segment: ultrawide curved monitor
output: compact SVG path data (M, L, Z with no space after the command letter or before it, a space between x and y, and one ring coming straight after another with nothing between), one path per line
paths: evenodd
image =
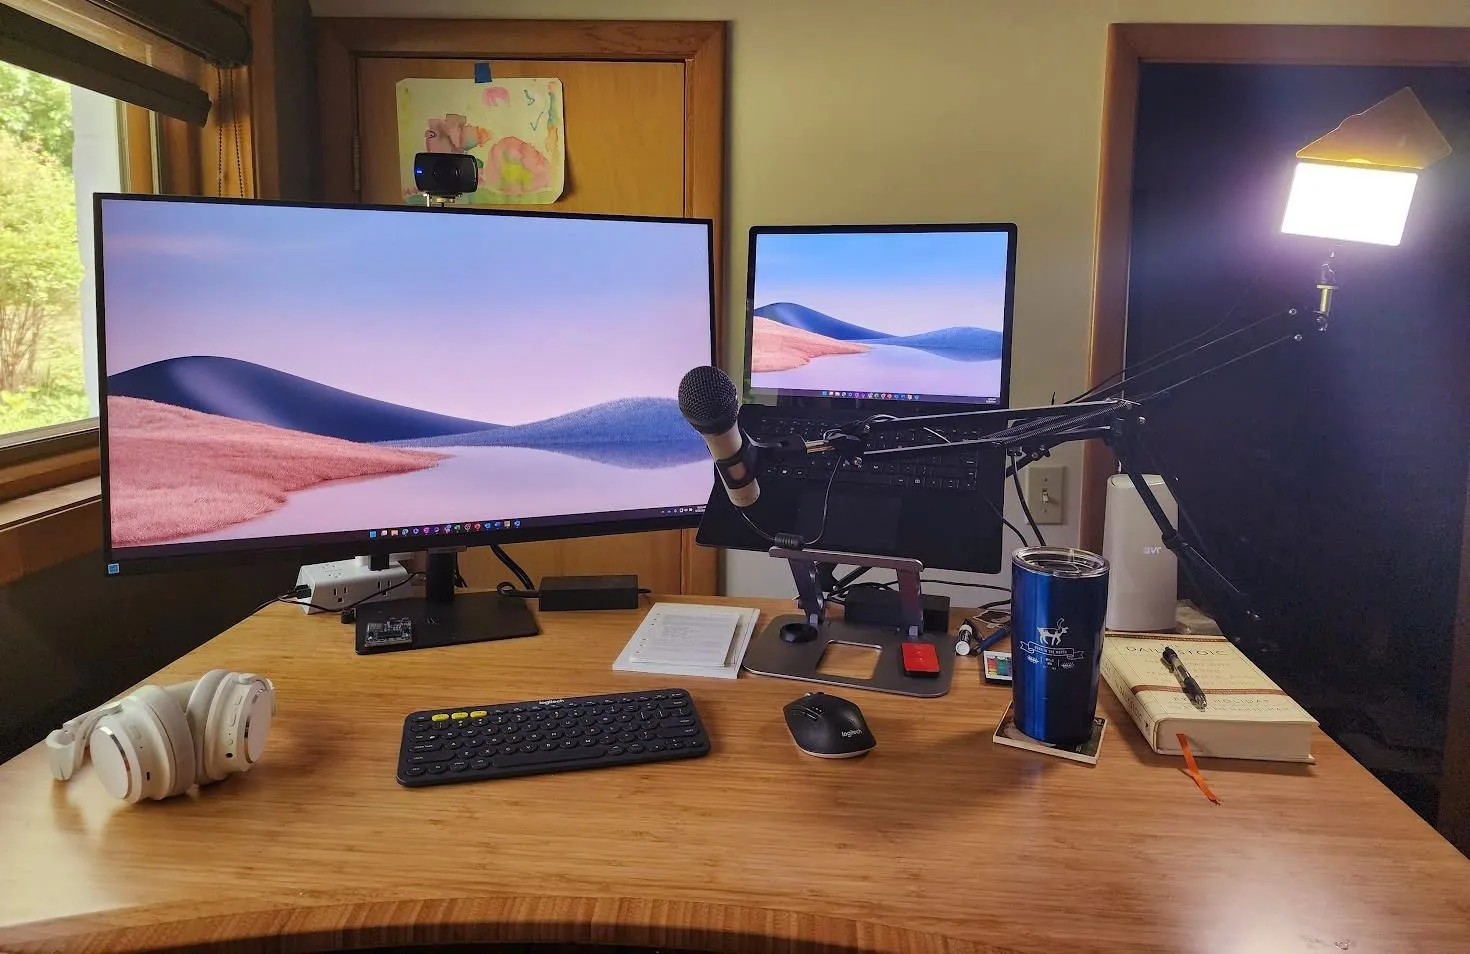
M319 558L695 526L713 479L705 444L680 417L675 395L682 374L713 359L712 226L700 220L99 195L96 204L105 552L109 573L262 553Z

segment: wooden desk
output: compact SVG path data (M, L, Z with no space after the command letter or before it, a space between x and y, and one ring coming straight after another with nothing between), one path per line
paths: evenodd
M541 638L358 658L336 617L309 618L279 605L241 624L165 669L154 681L185 680L217 665L268 673L279 688L279 709L266 755L254 771L179 800L128 806L107 797L88 768L67 786L52 783L39 745L0 768L0 951L125 951L184 947L291 950L483 941L560 941L719 950L1126 952L1470 952L1470 863L1323 735L1315 739L1316 767L1206 762L1222 806L1209 805L1171 759L1154 756L1104 688L1110 730L1095 769L993 745L989 739L1010 692L981 684L973 660L962 660L951 695L931 702L854 691L880 742L864 760L827 762L798 754L785 731L780 708L803 688L778 679L683 680L612 673L610 665L641 613L544 614ZM689 762L412 790L393 782L394 761L403 714L419 708L649 688L689 684L715 741L712 756Z

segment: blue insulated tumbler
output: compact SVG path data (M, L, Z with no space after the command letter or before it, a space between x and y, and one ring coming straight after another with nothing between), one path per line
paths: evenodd
M1029 737L1046 743L1068 745L1084 741L1091 736L1096 703L1108 590L1108 561L1089 551L1064 547L1017 548L1012 557L1012 626L1014 715L1018 729Z

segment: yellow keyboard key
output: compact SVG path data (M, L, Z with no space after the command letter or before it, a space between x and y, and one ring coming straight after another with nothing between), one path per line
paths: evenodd
M453 712L451 717L454 719L463 719L468 717L468 712L463 711Z
M487 710L474 710L469 713L470 718L483 718L488 715Z
M431 716L431 721L438 722L446 721L450 718L448 714L442 713L437 713Z

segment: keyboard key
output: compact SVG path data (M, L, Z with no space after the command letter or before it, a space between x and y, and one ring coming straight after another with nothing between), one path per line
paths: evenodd
M409 757L410 764L425 764L450 760L455 757L455 753L447 751L414 754Z
M516 753L519 749L518 745L508 744L501 747L500 752L501 755L511 755Z
M483 718L488 714L486 710L472 710L469 714L471 718L480 719L478 718Z
M423 743L412 746L410 751L414 753L421 753L441 750L442 745L438 743Z
M682 748L684 744L680 739L668 739L664 743L668 749L673 750Z
M443 722L449 720L449 715L445 713L436 713L430 718L434 722Z
M456 711L451 714L451 718L457 720L468 718L468 712L464 711Z
M538 747L540 751L551 751L558 748L557 742L547 741L542 741Z
M584 748L593 747L600 747L598 739L589 737L581 740L580 746Z
M484 757L474 759L470 763L470 768L477 771L483 770L489 767L490 763L489 758Z
M435 775L447 773L447 766L443 763L436 763L428 766L428 772Z
M546 739L552 741L560 741L564 737L562 732L553 730L554 731L548 731L545 735Z
M645 746L638 742L634 742L628 745L628 751L634 754L638 754L645 751Z
M461 748L464 744L461 740L453 740L442 744L445 749L453 750Z
M454 761L449 766L450 770L457 773L466 771L469 767L469 763L465 761Z
M635 741L638 737L634 732L625 732L618 735L618 741L624 743L630 743Z
M536 743L527 742L520 745L519 750L522 753L529 753L537 751L538 747Z
M667 746L665 742L656 740L649 742L647 747L650 752L660 752L665 751Z
M499 756L492 762L496 768L506 768L538 764L554 764L560 762L578 761L595 758L604 755L607 750L599 745L592 747L581 747L571 750L558 749L554 752L537 752L533 754L520 754L513 756Z
M614 745L607 750L609 755L616 756L624 754L625 750L621 745Z
M695 720L691 717L685 716L671 720L670 724L674 726L690 726L695 724Z
M657 734L660 738L669 739L674 739L685 738L698 735L698 727L688 726L690 727L677 727L660 729Z
M416 777L425 774L426 770L425 766L412 766L405 770L405 774L411 777Z
M563 739L558 745L559 748L566 749L576 748L578 744L576 739Z
M460 734L458 730L454 729L448 729L441 734L441 738L448 740L458 738Z

